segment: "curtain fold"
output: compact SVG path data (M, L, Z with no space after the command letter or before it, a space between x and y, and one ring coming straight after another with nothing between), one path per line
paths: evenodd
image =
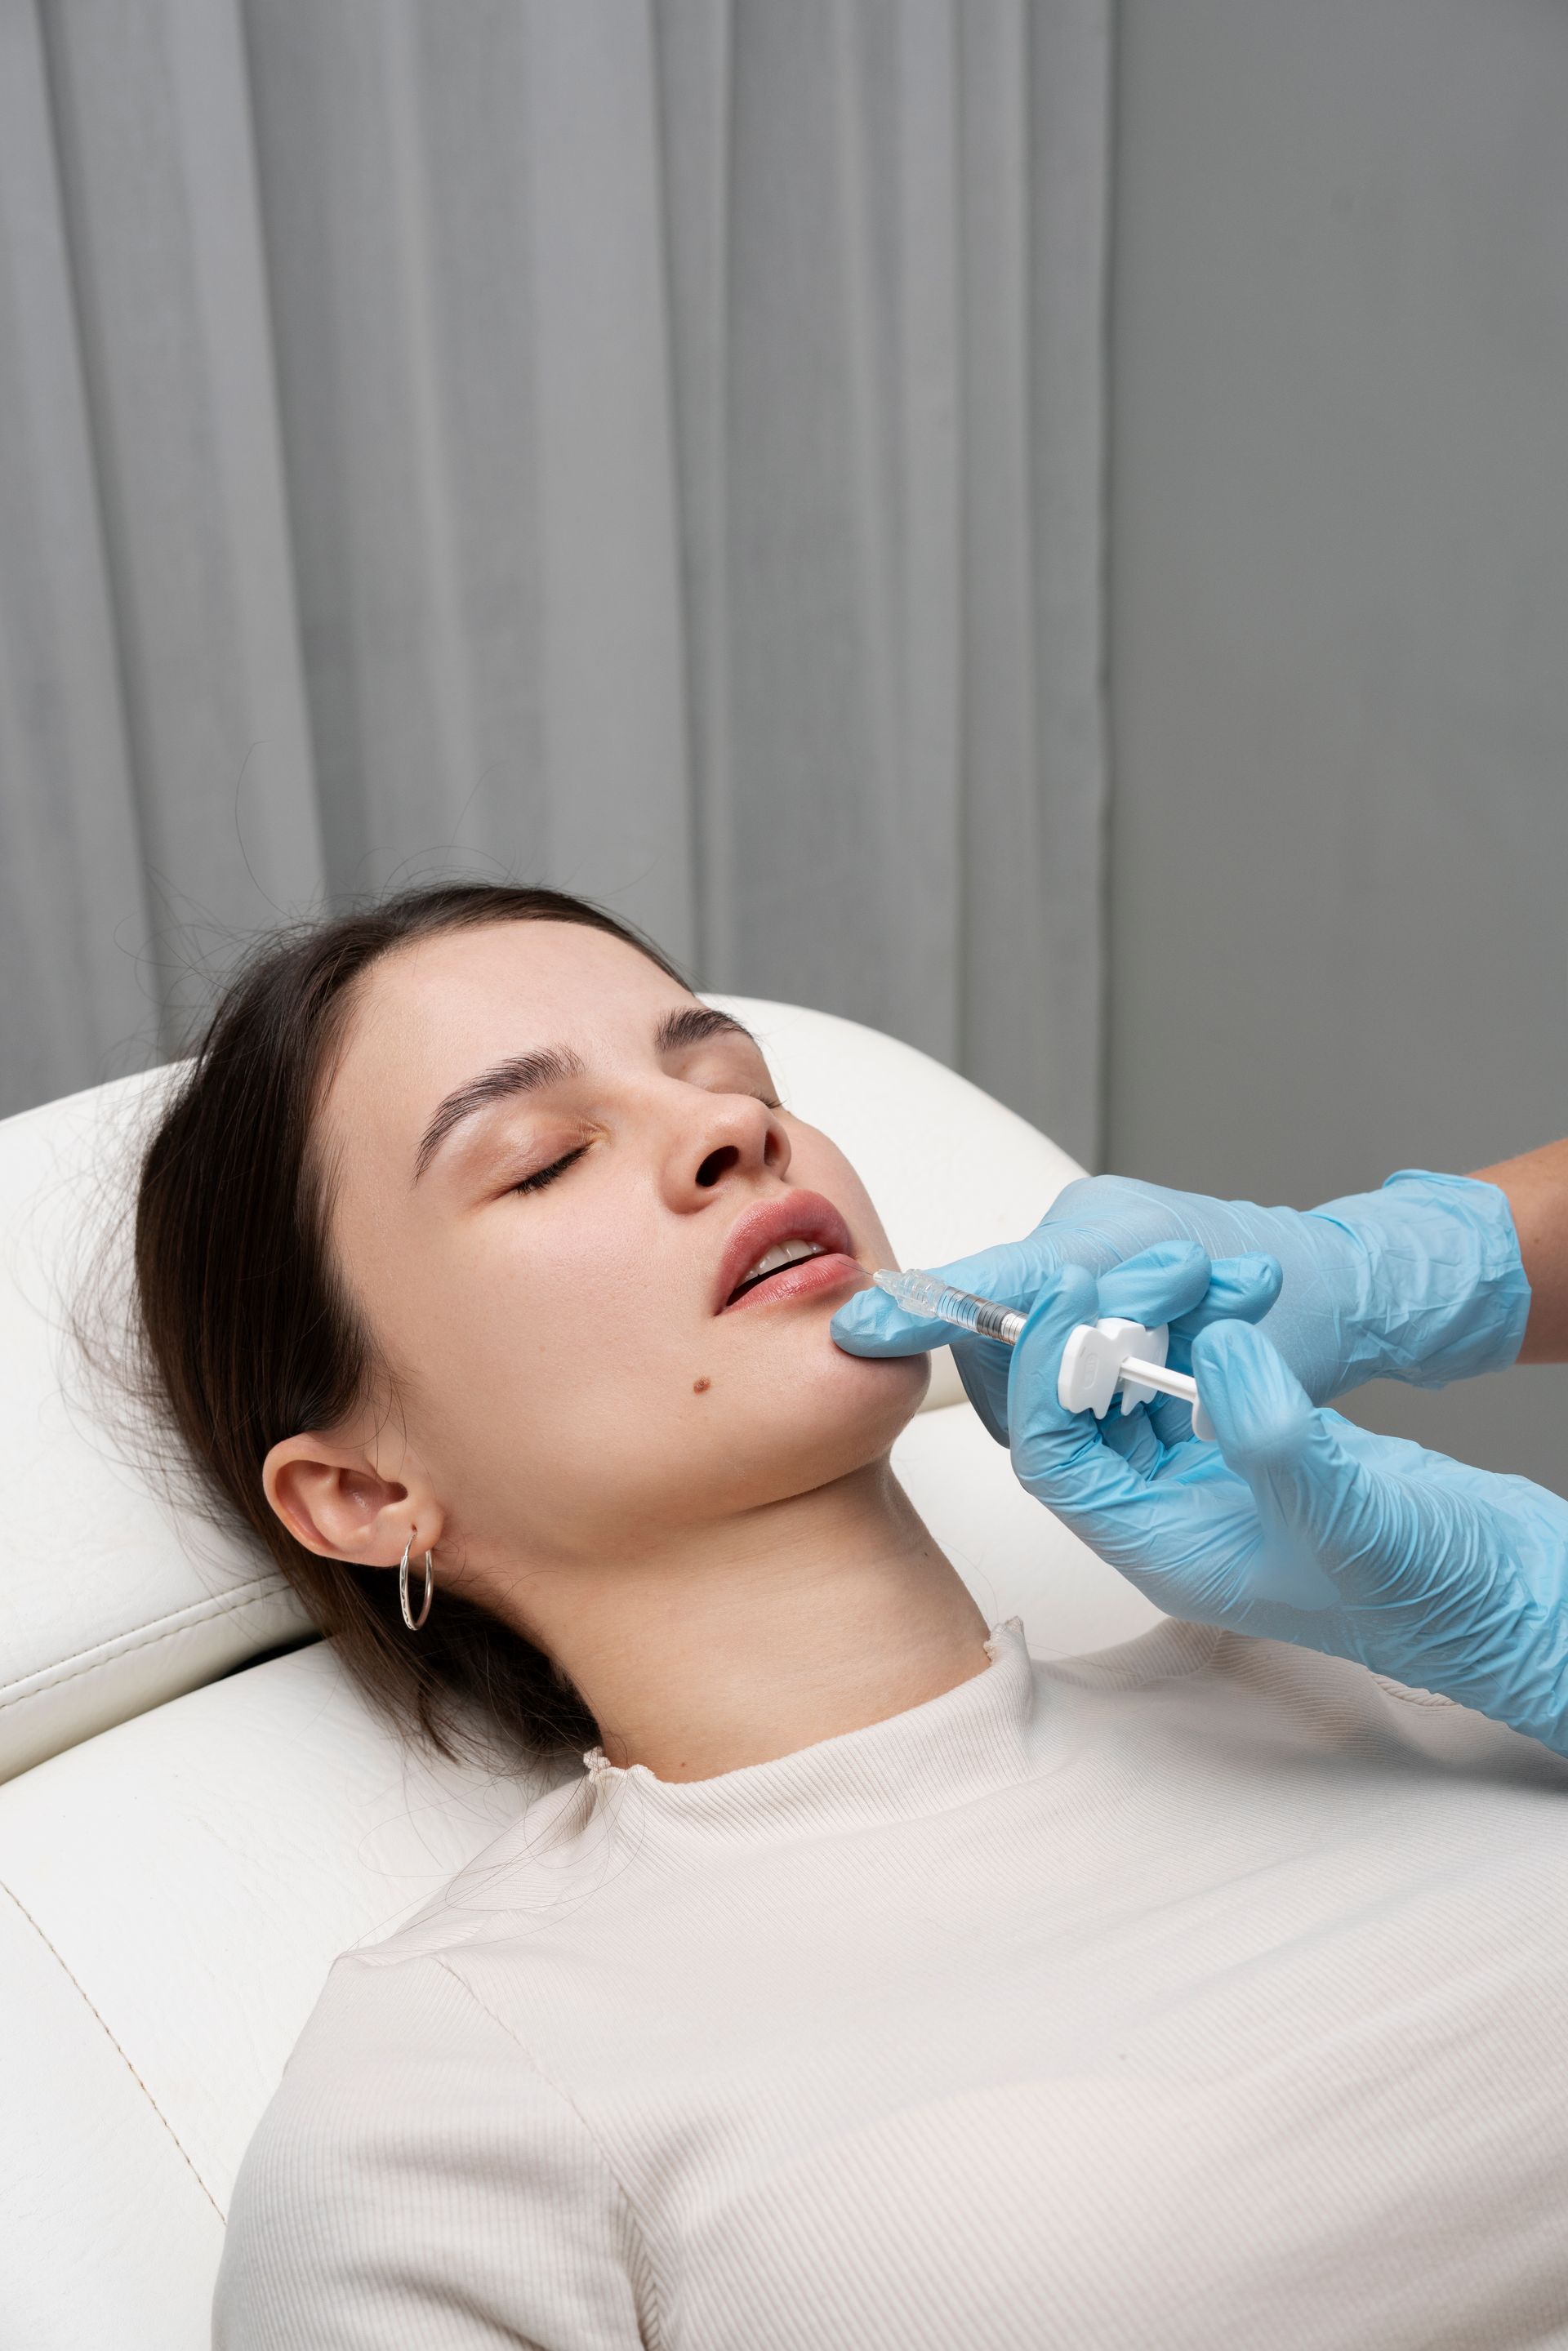
M1103 805L1102 521L1110 0L0 0L0 816L4 828L0 1110L14 1110L178 1044L228 936L402 877L499 872L584 892L643 924L708 987L790 998L873 1022L959 1066L1087 1160L1098 1134Z

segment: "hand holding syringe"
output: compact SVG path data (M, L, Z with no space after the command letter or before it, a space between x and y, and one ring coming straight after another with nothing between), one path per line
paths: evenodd
M1195 1378L1165 1366L1169 1326L1150 1327L1114 1317L1095 1322L1078 1325L1071 1333L1062 1356L1058 1386L1059 1402L1069 1412L1091 1410L1102 1419L1120 1389L1124 1415L1161 1392L1190 1405L1194 1436L1211 1440L1215 1431L1198 1399ZM873 1272L873 1280L908 1313L939 1320L1012 1346L1024 1328L1025 1314L944 1283L922 1270Z
M833 1341L850 1353L887 1357L931 1349L950 1332L964 1386L991 1437L1007 1447L1020 1486L1169 1618L1319 1651L1410 1689L1437 1692L1568 1758L1563 1628L1568 1623L1568 1502L1523 1479L1494 1475L1361 1427L1319 1402L1396 1368L1411 1380L1498 1368L1517 1357L1530 1304L1506 1194L1479 1180L1406 1170L1375 1195L1302 1213L1200 1200L1111 1178L1081 1179L1031 1233L928 1275L884 1276L857 1291L834 1316ZM1153 1354L1092 1319L1119 1312L1190 1349L1218 1441L1188 1442L1158 1413L1087 1443L1075 1374L1061 1393L1069 1350L1097 1332L1122 1358L1106 1395L1153 1365ZM1136 1217L1175 1207L1218 1219L1209 1230L1150 1234ZM1003 1343L1002 1349L961 1338L964 1330ZM1254 1244L1280 1228L1280 1252Z

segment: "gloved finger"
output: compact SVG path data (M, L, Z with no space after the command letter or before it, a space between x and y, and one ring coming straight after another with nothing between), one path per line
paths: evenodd
M1261 1253L1212 1260L1209 1287L1193 1311L1179 1318L1179 1327L1189 1339L1216 1320L1239 1320L1251 1324L1260 1322L1277 1301L1283 1285L1283 1272L1278 1259Z
M1273 1307L1282 1288L1283 1277L1278 1259L1260 1254L1213 1260L1208 1289L1193 1311L1172 1321L1167 1347L1167 1361L1174 1370L1191 1370L1191 1344L1197 1332L1218 1320L1239 1320L1251 1323L1259 1322Z
M1192 1436L1190 1406L1181 1398L1156 1395L1153 1401L1145 1406L1143 1414L1156 1441L1167 1450L1190 1439Z
M1196 1243L1169 1238L1147 1248L1099 1277L1100 1316L1121 1316L1153 1327L1164 1322L1188 1343L1197 1331L1218 1320L1259 1321L1272 1308L1283 1283L1279 1260L1262 1254L1211 1260Z
M1175 1328L1202 1313L1203 1302L1212 1290L1215 1270L1201 1249L1186 1240L1168 1239L1147 1248L1101 1276L1098 1287L1099 1317L1119 1316L1154 1328L1166 1323ZM1191 1410L1180 1400L1156 1396L1149 1405L1124 1416L1119 1401L1113 1401L1101 1426L1103 1441L1123 1455L1139 1474L1149 1476L1165 1450L1191 1436Z
M1201 1307L1206 1321L1232 1318L1251 1323L1261 1320L1280 1297L1284 1277L1280 1259L1269 1254L1256 1253L1214 1260L1209 1291Z
M905 1312L887 1293L873 1286L857 1291L831 1319L829 1329L833 1341L845 1352L869 1358L909 1355L947 1344L953 1334L953 1326L935 1319L915 1317Z
M1355 1591L1368 1597L1385 1581L1385 1567L1375 1563L1393 1535L1396 1550L1408 1551L1390 1507L1393 1483L1357 1458L1338 1436L1339 1417L1317 1406L1267 1337L1245 1322L1218 1322L1197 1335L1193 1351L1194 1372L1226 1465L1248 1480L1273 1557L1291 1567L1292 1588L1279 1594L1307 1609L1340 1606Z
M1102 1315L1117 1314L1152 1327L1168 1323L1167 1361L1175 1370L1189 1369L1191 1336L1213 1321L1239 1316L1252 1322L1267 1312L1277 1298L1282 1279L1277 1260L1261 1254L1211 1261L1196 1244L1169 1240L1153 1246L1100 1278L1099 1295ZM1191 1408L1181 1400L1158 1397L1145 1408L1157 1441L1167 1448L1191 1437Z
M1060 1403L1057 1384L1067 1336L1081 1323L1099 1319L1099 1286L1082 1268L1068 1267L1030 1312L1012 1355L1009 1382L1007 1413L1014 1469L1025 1488L1071 1527L1087 1533L1093 1520L1092 1545L1105 1556L1104 1522L1121 1513L1142 1529L1150 1486L1128 1459L1103 1441L1102 1426L1092 1413L1068 1413Z
M908 1314L885 1292L873 1285L856 1292L831 1319L830 1332L845 1352L868 1356L912 1353L953 1342L955 1326L938 1320ZM959 1259L926 1269L937 1280L1025 1311L1064 1259L1060 1250L1028 1240L999 1245ZM988 1347L1001 1347L1001 1342L979 1342Z
M1123 1414L1118 1401L1099 1423L1102 1443L1123 1458L1142 1480L1155 1476L1169 1441L1162 1439L1157 1431L1154 1413L1146 1407L1134 1409L1129 1416Z
M1211 1261L1197 1244L1170 1238L1155 1244L1104 1272L1098 1281L1096 1320L1115 1317L1138 1322L1151 1328L1168 1323L1196 1310L1211 1284Z
M954 1330L950 1334L953 1357L968 1399L992 1438L1005 1447L1009 1442L1007 1420L1007 1391L1011 1352L1003 1343L980 1339Z

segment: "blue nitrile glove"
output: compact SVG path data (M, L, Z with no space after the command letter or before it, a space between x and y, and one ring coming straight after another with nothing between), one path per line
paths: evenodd
M1308 1211L1214 1199L1116 1176L1084 1177L1068 1186L1030 1236L928 1270L952 1284L1027 1311L1069 1265L1096 1275L1162 1241L1186 1241L1218 1260L1262 1254L1280 1261L1282 1290L1263 1327L1313 1402L1322 1403L1377 1376L1432 1386L1511 1364L1521 1344L1531 1298L1509 1204L1500 1188L1462 1176L1403 1169L1376 1190L1335 1200ZM995 1437L1006 1442L1007 1349L905 1313L882 1290L859 1291L831 1318L831 1336L845 1351L863 1355L903 1354L950 1343L967 1391Z
M1008 1405L1013 1466L1024 1487L1168 1614L1342 1656L1406 1685L1439 1692L1568 1754L1568 1502L1521 1478L1480 1472L1406 1441L1373 1435L1313 1404L1260 1328L1197 1313L1190 1361L1218 1441L1205 1444L1182 1432L1187 1409L1172 1401L1103 1420L1062 1410L1056 1395L1065 1339L1076 1324L1113 1313L1150 1325L1195 1311L1195 1301L1223 1291L1229 1271L1168 1243L1095 1280L1073 1268L1036 1305L1011 1355Z

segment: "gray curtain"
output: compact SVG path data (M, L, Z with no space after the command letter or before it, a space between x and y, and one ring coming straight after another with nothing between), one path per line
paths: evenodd
M1103 381L1109 0L0 0L0 1112L93 1082L176 1046L235 935L399 879L478 871L584 891L643 924L706 986L798 999L873 1022L956 1064L1088 1160L1097 1146L1101 1028Z

